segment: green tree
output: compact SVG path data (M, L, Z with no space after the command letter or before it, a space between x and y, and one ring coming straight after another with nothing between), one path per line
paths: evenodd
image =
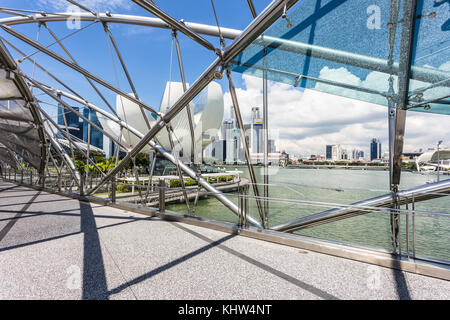
M138 153L135 158L136 166L139 167L147 168L148 167L150 163L148 154L144 153L140 152L142 153Z
M77 171L81 174L85 174L86 170L86 163L85 165L84 161L80 160L75 160L75 167Z

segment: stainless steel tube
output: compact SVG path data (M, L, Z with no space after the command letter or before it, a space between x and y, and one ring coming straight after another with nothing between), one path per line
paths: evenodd
M370 212L370 209L346 208L335 208L282 223L271 228L272 230L288 232L335 221L363 214ZM399 191L398 195L400 198L400 204L402 204L413 199L413 204L418 201L423 201L440 197L446 196L450 194L450 179L444 181L418 186L407 190ZM384 195L351 204L354 206L388 207L392 205L392 194L390 193ZM413 219L413 227L414 225L414 217Z

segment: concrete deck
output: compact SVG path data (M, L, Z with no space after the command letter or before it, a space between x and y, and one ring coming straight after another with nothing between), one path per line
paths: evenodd
M165 221L118 209L88 203L0 181L0 299L450 299L450 282L294 248L190 225Z

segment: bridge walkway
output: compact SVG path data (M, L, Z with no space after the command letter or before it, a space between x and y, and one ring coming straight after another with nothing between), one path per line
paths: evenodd
M443 280L405 272L241 236L192 225L164 220L114 208L81 201L0 181L0 299L247 299L450 299L450 282Z

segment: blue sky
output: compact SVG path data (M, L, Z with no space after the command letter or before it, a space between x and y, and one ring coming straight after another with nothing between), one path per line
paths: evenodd
M110 27L142 100L152 106L159 107L160 99L166 82L169 78L169 67L171 44L171 31L145 27L111 24ZM101 23L96 23L63 42L69 49L80 65L107 79L116 84L111 57ZM215 21L210 0L197 0L195 1L159 1L160 7L178 19L215 25ZM188 82L192 83L215 58L215 54L205 49L182 34L179 37ZM252 19L246 1L216 1L215 4L220 24L224 26L239 29L244 29ZM84 2L89 8L123 14L153 16L131 1L113 0L109 1L89 0ZM2 0L1 6L6 7L55 12L61 12L71 4L63 0ZM58 75L61 70L60 64L42 54L37 54L36 58L39 63L47 66ZM66 22L49 23L52 30L60 37L73 32L67 28ZM36 24L17 26L17 30L24 33L33 39L37 37L37 28ZM117 60L114 60L118 71L120 88L130 91ZM1 35L8 39L13 39L14 43L27 53L33 52L32 48L14 39L2 31ZM53 41L45 30L41 27L40 38L40 43L49 44ZM254 5L258 11L262 10L270 1L256 0ZM179 80L178 65L174 56L174 61L172 79ZM72 74L69 80L78 82L83 89L88 89L82 82L83 78ZM216 46L220 46L217 38L204 36ZM101 102L91 93L87 96L94 102ZM63 52L55 45L50 48L64 56ZM28 69L31 64L23 63L24 70ZM90 23L82 22L82 27ZM241 77L237 77L238 85Z
M298 154L324 154L325 144L341 144L350 148L354 146L367 151L371 137L380 138L386 151L387 145L386 108L340 97L309 91L305 93L298 88L270 81L269 107L270 127L277 132L279 138L278 149ZM141 100L157 110L167 80L180 80L176 55L170 76L171 30L115 24L109 24ZM361 8L357 9L350 0L322 0L321 5L336 4L338 9L325 17L325 23L318 24L315 29L315 43L353 52L361 52L381 57L386 54L386 1L357 1ZM95 23L69 38L63 42L80 65L127 92L131 92L116 56L112 59L101 23ZM438 139L450 140L450 123L447 117L409 113L407 123L405 150L410 151L433 146ZM162 9L178 19L212 25L216 25L210 0L180 1L160 1L155 1ZM311 63L312 76L320 76L358 85L372 85L381 79L386 84L385 79L374 73L316 60ZM217 56L180 33L179 36L187 81L192 84ZM107 110L105 105L82 76L43 54L34 55L38 62L65 82L70 84L91 102ZM253 20L246 0L214 0L221 26L243 30ZM232 73L245 119L249 116L251 107L262 105L261 84L260 79ZM438 68L448 60L446 33L434 33L429 36L425 33L420 35L424 58L420 62ZM81 0L83 4L96 11L145 16L152 17L150 13L128 0ZM70 3L63 0L2 0L0 6L54 12L65 12ZM43 26L39 32L36 24L13 26L21 32L45 45L54 42ZM382 12L379 29L367 30L366 20L370 18L369 6L378 3ZM66 22L54 22L47 24L60 38L74 31L67 28ZM35 50L0 29L0 36L11 41L28 55ZM425 0L425 11L435 10L448 16L448 3L433 9L433 0ZM221 82L224 93L226 114L231 103L227 83L224 78ZM34 75L37 79L58 87L55 82L36 69ZM115 94L99 85L103 94L114 107ZM270 0L253 0L258 13L269 4ZM297 36L299 41L307 41L311 30L310 26ZM31 63L25 62L20 66L29 75L34 73ZM219 48L219 38L204 36L208 40ZM56 44L50 48L62 56L67 56ZM315 1L305 0L303 4L310 10ZM283 32L284 24L280 22L274 32ZM47 110L56 117L56 108L49 106ZM442 20L443 16L439 15L436 19L420 23L428 23ZM429 56L433 51L444 50L439 55ZM274 60L281 67L288 61ZM342 91L329 92L340 95L349 95ZM82 27L87 26L91 22L82 22ZM302 13L301 3L296 6ZM424 126L430 129L423 133ZM20 56L12 50L14 57ZM441 125L433 126L437 121Z

